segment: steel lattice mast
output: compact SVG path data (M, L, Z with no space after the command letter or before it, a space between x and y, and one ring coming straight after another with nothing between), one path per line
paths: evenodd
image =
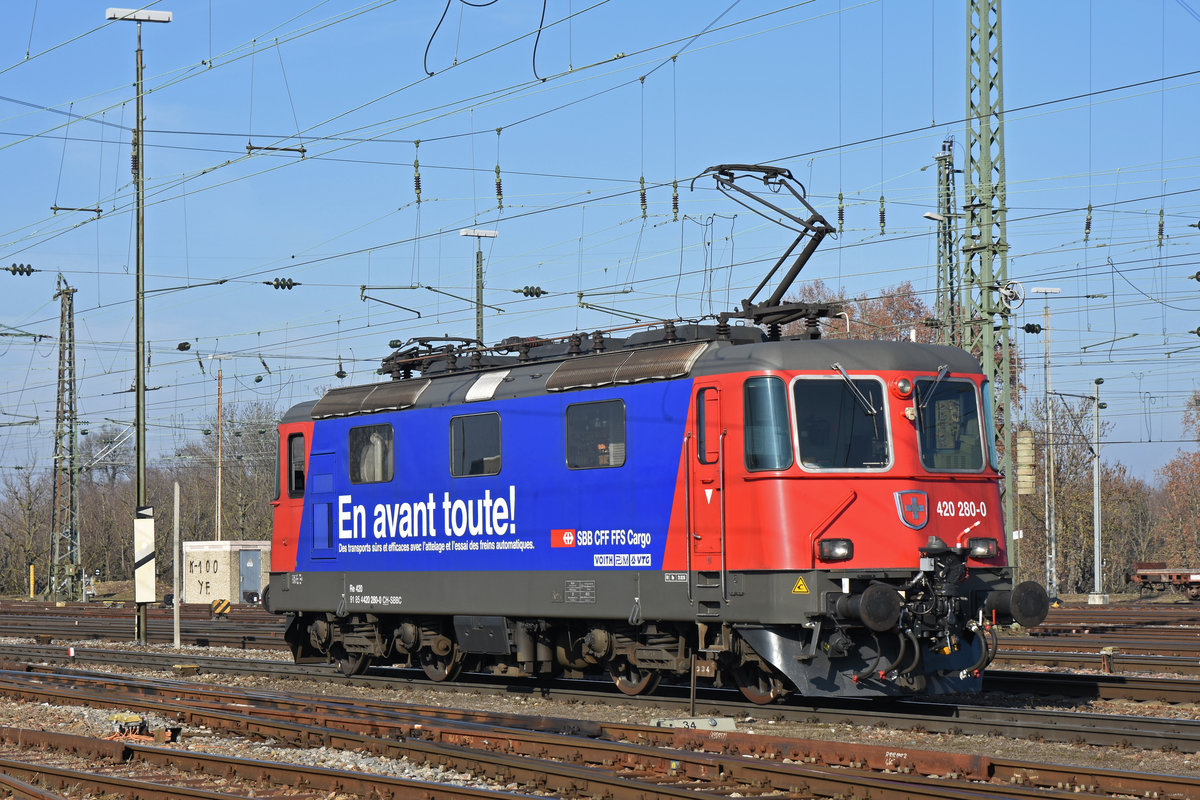
M74 335L73 298L75 291L60 274L55 298L61 301L57 400L53 458L54 483L51 527L53 540L50 580L50 593L53 600L84 601L84 592L78 522L78 472L76 466L77 435L76 426L75 339Z
M938 206L936 215L927 215L935 218L937 225L938 280L936 314L939 343L965 348L963 337L963 311L965 307L961 274L958 257L958 225L957 200L954 175L953 138L947 138L943 142L941 151L934 156L938 183L937 194Z
M1011 418L1011 378L1009 310L1007 299L1007 255L1001 37L1001 0L967 0L967 161L965 173L966 240L963 249L963 283L969 294L964 347L980 358L983 371L992 385L994 418L1004 477L1003 496L1006 531L1011 546L1014 498L1013 457Z

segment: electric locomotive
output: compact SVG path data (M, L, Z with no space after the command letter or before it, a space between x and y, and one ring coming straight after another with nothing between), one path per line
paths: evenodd
M420 666L432 680L452 680L466 667L516 676L607 673L626 694L649 693L663 676L736 685L752 702L768 703L793 691L818 697L973 691L995 650L995 623L1036 625L1048 611L1046 593L1034 582L1012 586L1002 521L989 387L974 357L955 348L906 342L819 340L815 321L831 309L773 300L721 316L715 325L665 323L623 338L602 335L508 341L499 352L468 342L419 339L383 360L392 381L337 389L288 411L280 423L270 585L263 604L291 617L286 636L296 662L331 660L351 675L374 663ZM737 170L758 170L767 185L790 178L783 169L720 167L731 186ZM799 239L818 239L823 220L810 208ZM784 337L779 326L798 320L801 334ZM729 324L737 316L763 326Z

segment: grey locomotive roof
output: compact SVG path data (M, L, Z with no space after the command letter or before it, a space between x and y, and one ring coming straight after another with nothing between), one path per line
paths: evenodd
M979 373L980 365L968 352L952 347L905 342L850 340L812 340L804 339L722 347L710 350L695 363L692 376L744 370L829 370L836 361L847 371L907 370L915 372L936 371L944 364L954 373Z
M314 400L302 402L291 407L285 412L280 421L283 423L289 423L301 421L307 421L311 419L311 410L318 402Z
M892 370L931 373L946 365L952 373L979 374L980 365L968 352L952 347L905 342L795 339L755 341L744 333L733 340L694 339L669 343L628 340L633 344L619 342L604 351L569 356L555 352L547 357L473 369L429 371L419 377L334 389L319 401L297 404L283 417L285 422L353 415L406 408L467 404L479 400L512 398L567 392L578 389L746 371L796 370L831 371L835 363L850 373Z

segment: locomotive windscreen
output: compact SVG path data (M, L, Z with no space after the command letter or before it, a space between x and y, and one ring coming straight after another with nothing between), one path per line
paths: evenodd
M917 408L920 452L922 464L930 471L979 471L983 469L983 451L976 388L972 381L924 379L915 382L915 404Z
M885 414L882 383L875 379L858 379L848 380L815 378L798 380L793 384L800 458L803 466L808 469L854 470L861 469L885 469L889 464L888 427Z

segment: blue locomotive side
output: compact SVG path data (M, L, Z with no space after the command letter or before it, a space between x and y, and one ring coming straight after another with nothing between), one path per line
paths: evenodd
M499 571L609 569L661 569L674 496L691 381L675 381L564 395L554 395L319 420L313 426L308 482L295 569L302 572ZM568 445L564 419L578 432Z

